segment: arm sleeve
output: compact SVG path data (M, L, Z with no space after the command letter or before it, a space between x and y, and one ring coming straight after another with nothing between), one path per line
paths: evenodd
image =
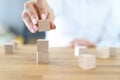
M97 46L116 46L118 41L118 26L114 25L114 20L112 15L112 11L110 11L112 10L108 11L108 13L106 17L105 16L105 20L103 26L102 34L101 35L98 43Z

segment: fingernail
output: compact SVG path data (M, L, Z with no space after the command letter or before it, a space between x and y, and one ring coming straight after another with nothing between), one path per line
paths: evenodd
M56 26L52 21L50 25L51 27L51 29L55 29L56 27Z
M36 32L38 29L38 28L35 24L33 27Z
M31 29L31 32L34 33L35 33L35 31L32 27Z
M32 19L33 24L37 24L37 20L36 19Z
M41 15L41 19L44 20L46 19L46 16L43 12Z

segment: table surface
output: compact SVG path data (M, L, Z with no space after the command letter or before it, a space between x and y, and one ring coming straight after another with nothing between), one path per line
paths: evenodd
M36 61L36 46L34 45L28 45L24 46L19 46L19 49L13 54L5 54L4 51L4 47L0 47L0 80L102 80L120 80L120 57L119 53L117 57L112 57L108 59L102 60L104 59L97 59L97 65L96 69L92 70L84 70L79 68L78 65L78 60L75 56L74 58L74 49L72 48L50 48L49 51L49 60L50 60L49 64L37 64ZM88 49L89 53L94 54L95 54L95 49ZM120 49L117 49L118 53L120 52Z

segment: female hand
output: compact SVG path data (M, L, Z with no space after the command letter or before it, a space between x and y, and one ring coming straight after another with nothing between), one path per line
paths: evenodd
M69 47L81 46L85 46L91 48L91 47L95 47L95 44L87 40L83 39L75 39L71 41L68 46Z
M30 32L31 31L33 33L37 32L38 30L38 20L42 20L49 19L50 21L50 27L51 29L55 29L56 27L54 24L54 16L53 11L49 6L46 0L29 0L31 1L27 1L24 5L24 9L22 15L23 20Z

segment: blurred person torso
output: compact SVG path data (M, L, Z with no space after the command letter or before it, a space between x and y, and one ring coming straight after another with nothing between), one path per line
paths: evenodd
M53 9L55 12L56 18L55 23L57 27L56 30L49 32L48 31L47 38L50 39L50 46L65 46L72 40L77 38L82 39L86 39L92 42L97 44L98 45L108 45L113 43L117 38L115 31L115 28L113 28L112 23L112 10L111 5L109 0L48 0L48 1L50 5Z

